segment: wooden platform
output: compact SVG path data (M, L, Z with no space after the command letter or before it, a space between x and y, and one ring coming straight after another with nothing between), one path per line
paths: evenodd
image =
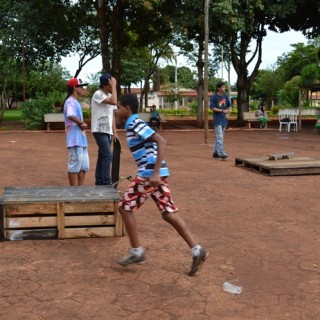
M293 157L289 159L282 159L277 161L269 160L268 155L263 157L241 157L235 158L235 165L241 167L264 174L272 176L279 176L302 175L315 175L320 174L320 159L315 159L307 157Z
M5 188L4 194L0 199L0 234L1 240L49 239L58 239L91 237L104 237L121 236L124 234L121 216L118 212L117 207L120 197L117 191L110 186L97 186L95 187L51 187L23 188L9 187Z

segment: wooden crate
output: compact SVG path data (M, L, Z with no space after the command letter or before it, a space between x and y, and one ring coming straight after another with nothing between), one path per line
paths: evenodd
M304 175L316 175L320 174L320 160L307 157L292 157L289 159L282 159L277 161L269 160L269 156L260 157L239 157L235 158L235 166L241 167L263 174L273 176L281 176Z
M123 236L123 226L121 217L117 209L117 205L120 198L118 192L110 186L98 186L94 187L70 187L18 188L12 187L6 188L0 202L0 215L1 221L0 226L1 240L49 239L59 239L93 237L102 237Z

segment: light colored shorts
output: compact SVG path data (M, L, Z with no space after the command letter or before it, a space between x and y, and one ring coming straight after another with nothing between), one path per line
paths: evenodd
M89 158L88 151L87 147L82 147L76 146L74 147L69 147L68 150L69 154L68 163L68 172L71 173L78 173L82 171L88 172L89 168Z
M161 183L157 189L150 186L150 179L136 176L133 182L129 186L124 195L120 201L118 205L120 207L127 211L132 211L137 208L141 206L149 196L151 196L161 213L170 213L178 211L178 208L174 204L172 200L170 189L168 187L168 181L166 177L161 177Z

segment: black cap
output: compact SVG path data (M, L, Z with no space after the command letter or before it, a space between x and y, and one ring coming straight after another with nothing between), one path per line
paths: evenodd
M100 76L100 84L106 86L108 85L112 77L111 74L107 73L106 73Z

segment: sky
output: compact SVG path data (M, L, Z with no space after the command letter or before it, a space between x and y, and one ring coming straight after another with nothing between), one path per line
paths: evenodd
M303 36L301 32L292 31L279 34L274 32L268 31L267 36L264 38L262 46L262 62L259 69L266 69L270 67L276 63L278 57L285 53L292 51L291 44L302 43L307 44L308 40ZM86 81L92 77L90 75L98 72L102 69L102 65L101 56L98 56L87 64L80 73L79 78ZM77 69L78 65L78 56L72 56L74 57L63 58L61 64L73 75ZM178 57L178 67L184 66L184 65L188 66L187 60L186 62L181 56L180 60ZM237 76L233 69L231 75L231 83L232 85L236 82ZM222 74L227 81L227 72L224 70L220 70L218 75L220 78Z

